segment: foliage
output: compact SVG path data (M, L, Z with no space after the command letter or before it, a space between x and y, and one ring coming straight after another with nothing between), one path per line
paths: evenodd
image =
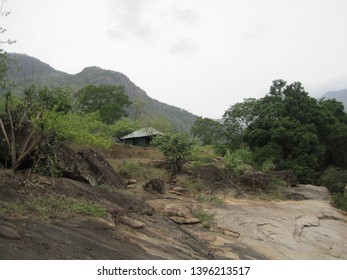
M200 206L192 212L193 216L198 219L199 219L202 224L205 228L210 228L212 219L213 219L213 215L207 212Z
M244 99L244 102L238 103L236 103L233 105L224 113L223 118L226 124L232 123L236 124L241 127L247 127L257 118L256 111L258 100L257 100L253 98L247 98L249 99Z
M246 147L244 147L231 152L228 151L224 157L225 167L227 170L237 174L238 175L240 175L244 173L248 170L252 169L252 165L254 161L253 158L253 153Z
M193 144L193 142L187 133L168 133L156 138L152 141L153 146L157 147L163 153L167 160L169 160L171 164L173 173L177 173L177 172L181 171L183 162L185 160L191 155Z
M345 186L347 185L347 170L342 169L330 166L325 170L320 178L320 183L329 189L330 192L343 194Z
M347 115L341 103L333 100L317 100L309 96L301 84L297 82L290 84L282 80L275 80L272 84L268 93L265 97L258 99L247 99L242 103L238 103L230 107L224 114L227 145L229 149L234 150L246 144L253 151L255 163L266 168L287 169L293 170L302 182L315 183L317 173L331 164L345 169L347 165ZM269 166L263 166L271 160L273 165Z
M174 130L174 128L172 124L169 119L165 116L164 115L160 115L152 118L146 118L140 121L142 127L152 127L164 133L168 133Z
M114 123L110 128L112 131L113 136L117 138L120 138L134 131L139 129L141 127L139 122L137 121L132 120L128 118L122 118Z
M125 107L131 104L128 97L125 93L124 86L118 86L102 85L98 86L90 85L85 86L76 93L77 100L81 110L84 113L99 112L102 121L108 124L113 124L113 123L126 115Z
M198 117L195 121L191 131L192 134L200 139L203 145L214 145L219 144L223 142L224 136L223 125L218 122L211 119L207 118Z
M25 90L24 95L20 97L13 96L9 91L5 96L4 106L0 115L0 139L4 145L1 150L0 159L6 162L5 167L14 170L18 169L23 162L28 160L32 156L39 150L47 149L51 152L56 143L60 140L53 137L54 135L47 131L47 117L52 114L60 114L64 115L72 109L71 91L68 89L56 89L50 90L46 88L40 90L32 86Z
M203 146L199 145L194 145L192 148L191 154L189 158L193 165L198 166L199 166L210 163L216 158L216 155L214 151L214 147L210 145Z
M100 120L100 116L96 113L92 113L84 115L84 116L76 114L71 113L67 114L60 114L53 111L45 115L46 131L55 135L55 136L60 138L64 141L72 143L83 146L89 146L99 148L107 149L111 147L112 143L112 130L109 125L105 124Z
M335 207L342 210L347 211L347 196L343 194L339 193L335 193L331 195L333 196L332 197L333 203Z
M264 161L261 166L261 170L266 173L268 173L272 171L274 171L276 166L274 164L272 159L268 159Z

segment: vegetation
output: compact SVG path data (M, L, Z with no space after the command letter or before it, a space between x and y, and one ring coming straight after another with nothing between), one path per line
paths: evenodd
M223 156L225 168L232 176L240 176L251 169L259 169L266 173L276 170L293 170L301 183L316 183L321 182L329 188L341 205L341 195L347 180L343 174L347 166L347 115L342 104L334 100L317 100L311 97L299 82L289 84L281 79L273 82L267 95L258 99L250 98L231 106L224 114L222 123L207 118L197 117L191 130L191 135L177 132L171 118L160 110L154 115L148 115L148 111L154 109L146 95L129 97L126 93L129 88L129 80L122 76L123 81L128 81L124 87L118 84L107 85L90 83L94 74L104 74L109 78L114 77L115 73L97 68L87 68L79 75L85 83L78 82L78 87L42 87L28 86L18 96L9 91L0 99L0 162L5 168L15 171L28 165L32 167L40 161L45 163L48 169L32 169L37 172L55 175L59 175L58 169L55 165L57 161L57 149L63 145L91 146L112 152L115 146L113 141L143 126L152 126L166 133L154 140L153 144L170 163L174 174L181 171L184 163L189 160L196 166L212 163L217 153ZM123 176L145 179L151 174L158 174L157 170L148 171L148 167L126 160L117 167ZM1 50L0 55L0 74L2 89L13 89L6 79L6 74L11 67L7 55ZM53 73L55 69L47 68L48 73ZM194 142L192 135L201 141ZM337 183L331 178L339 178Z
M183 163L191 154L193 145L193 141L190 138L188 134L180 133L173 133L169 134L166 134L162 136L154 138L153 145L163 152L164 155L171 165L173 174L174 174L182 170Z
M102 85L98 86L90 85L86 85L76 93L79 109L84 113L98 112L102 121L108 124L112 124L123 117L127 116L126 114L125 107L131 104L128 97L125 93L124 86L117 86Z
M75 93L79 90L88 85L92 85L95 87L106 85L118 88L122 86L131 104L125 107L126 114L133 120L148 122L155 122L155 125L148 125L154 127L163 132L167 132L161 128L155 126L160 123L163 124L164 120L168 120L165 125L169 125L173 130L188 132L193 124L196 116L186 111L176 107L165 104L151 98L141 89L137 86L127 77L124 74L114 71L105 70L97 67L87 67L78 74L72 75L56 70L35 58L20 54L9 54L8 57L17 63L11 63L7 76L10 80L15 82L16 86L10 88L14 95L21 95L29 85L34 84L41 88L46 87L50 89L57 87L65 88L69 84Z
M85 216L102 217L106 215L106 209L100 205L86 200L66 197L44 196L39 197L31 198L20 204L16 204L6 205L0 204L0 213L4 213L10 215L19 215L32 216L34 215L44 219L55 217L60 218L67 218L72 215L79 214Z
M192 212L195 218L199 219L202 224L205 228L210 228L211 224L211 222L213 219L213 215L207 212L200 206Z

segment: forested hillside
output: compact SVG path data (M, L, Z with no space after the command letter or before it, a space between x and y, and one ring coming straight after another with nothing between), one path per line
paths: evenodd
M344 105L345 111L347 111L347 89L343 89L345 90L334 91L330 91L323 95L322 98L329 99L336 99L338 101L343 103Z
M8 54L12 60L11 68L8 74L9 80L14 81L16 86L12 91L17 95L23 92L24 88L33 84L40 88L46 87L50 88L70 86L75 92L86 85L92 84L96 86L101 85L124 86L126 95L128 96L133 105L127 109L128 114L131 118L144 120L150 123L170 123L173 129L184 131L189 131L195 120L196 116L182 109L163 103L148 96L146 92L137 86L126 76L119 72L109 70L105 70L98 67L87 67L79 73L72 75L57 70L35 58L22 54Z

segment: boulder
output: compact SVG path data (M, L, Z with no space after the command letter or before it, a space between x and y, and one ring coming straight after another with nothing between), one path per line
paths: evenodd
M93 186L103 185L107 185L113 187L121 189L126 188L126 184L124 183L122 179L115 171L109 163L95 150L91 148L86 149L76 152L71 149L67 148L64 152L62 156L60 164L63 170L63 175L64 177L88 183Z
M321 200L328 201L330 200L330 194L327 188L322 186L317 186L306 184L298 184L297 187L293 188L289 188L285 190L285 194L286 194L288 198L299 199Z
M163 194L166 192L166 189L164 180L159 178L154 178L156 179L152 179L143 185L144 190L147 191L153 191L158 193Z
M186 205L174 204L167 204L162 211L164 215L168 217L169 219L178 224L193 224L198 223L201 221L199 219L194 217L191 210Z

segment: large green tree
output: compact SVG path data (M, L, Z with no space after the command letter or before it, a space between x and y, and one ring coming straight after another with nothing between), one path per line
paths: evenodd
M254 153L256 162L260 164L268 160L274 162L278 169L290 169L296 172L301 181L312 182L315 178L315 174L330 165L334 165L342 168L346 168L347 134L346 114L341 103L329 100L322 100L318 101L306 92L301 83L297 82L290 84L282 80L277 80L272 83L269 93L264 97L257 100L251 99L231 106L224 116L231 132L229 137L233 140L241 139L240 143L248 145Z
M223 143L225 139L224 134L223 125L220 123L214 120L207 118L198 117L195 121L194 124L191 129L191 133L196 137L198 137L201 141L203 145L217 145Z
M76 94L77 100L81 110L84 113L99 112L102 121L108 124L112 124L116 121L127 115L125 109L125 108L131 104L128 97L125 93L124 86L118 86L104 85L96 86L92 85L88 85L79 90Z

